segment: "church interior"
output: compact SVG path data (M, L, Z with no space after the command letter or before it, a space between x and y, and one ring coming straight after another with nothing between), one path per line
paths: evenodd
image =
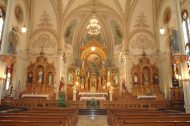
M189 126L190 124L190 0L0 0L0 126L110 126Z

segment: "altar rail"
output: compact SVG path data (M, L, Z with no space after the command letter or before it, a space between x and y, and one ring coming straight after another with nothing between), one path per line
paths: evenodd
M139 101L134 101L131 100L127 101L100 101L100 105L99 107L100 109L115 108L120 108L133 109L137 109L154 108L168 108L170 107L170 103L165 101L151 101L147 100ZM41 107L58 107L59 105L57 100L36 100L18 99L3 99L2 101L2 105L8 105L16 107L26 107L30 108ZM87 105L86 101L66 101L66 106L79 108L80 109L86 109Z
M23 99L15 99L9 98L7 99L3 99L2 101L2 105L6 105L16 107L26 107L30 108L41 107L58 107L59 105L57 100L41 100L37 99L39 100ZM79 108L82 109L86 108L86 102L84 101L66 101L65 104L66 102L66 106Z
M170 107L170 103L165 101L149 101L143 100L145 101L101 101L100 103L100 107L101 109L112 108L118 108L133 109L138 109L153 108L168 108Z

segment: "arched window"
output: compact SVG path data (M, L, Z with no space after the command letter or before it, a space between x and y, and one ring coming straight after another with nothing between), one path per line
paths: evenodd
M186 11L185 9L182 13L182 21L183 33L184 37L183 35L184 39L185 49L187 55L190 56L190 43L189 45L190 41L190 21L188 13L187 9ZM190 76L190 58L188 58L187 67L188 65L189 74Z
M5 90L9 90L10 89L10 85L12 85L12 77L13 67L13 63L12 65L8 65L6 68L6 72L5 85Z
M189 39L190 41L190 23L188 15L188 11L186 10L185 9L182 13L182 17L183 21L182 20L183 32L185 44L187 44L189 41L190 43ZM186 52L186 54L188 50L189 51L187 47Z
M5 16L5 14L2 8L0 8L0 48L1 46L3 33L4 24L5 20L4 22Z

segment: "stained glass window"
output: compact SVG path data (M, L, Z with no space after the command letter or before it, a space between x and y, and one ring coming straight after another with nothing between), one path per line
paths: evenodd
M186 10L184 10L182 14L182 16L183 22L182 20L183 33L184 37L185 45L189 42L190 38L190 23L188 15L188 11ZM189 51L187 47L186 51L188 53L187 51Z
M3 31L4 23L5 15L4 10L3 12L2 8L0 8L0 48L1 46L2 41Z

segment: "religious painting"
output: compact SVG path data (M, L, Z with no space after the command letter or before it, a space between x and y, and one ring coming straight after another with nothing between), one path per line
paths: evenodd
M170 7L166 8L163 14L163 21L164 25L168 25L171 19L172 13L170 8L168 8Z
M15 8L15 16L18 23L22 23L23 21L24 16L23 11L21 7L22 6L17 5Z
M76 29L76 27L78 23L76 19L74 19L74 20L70 22L70 23L66 28L66 30L64 34L65 42L68 44L72 44L73 35Z
M87 61L88 67L88 71L91 73L95 73L98 77L98 75L100 71L100 65L101 61L99 56L96 54L92 54L88 56Z
M121 28L118 23L114 20L112 20L110 24L111 26L112 32L114 37L115 43L115 45L119 45L122 44L123 38L123 34Z

